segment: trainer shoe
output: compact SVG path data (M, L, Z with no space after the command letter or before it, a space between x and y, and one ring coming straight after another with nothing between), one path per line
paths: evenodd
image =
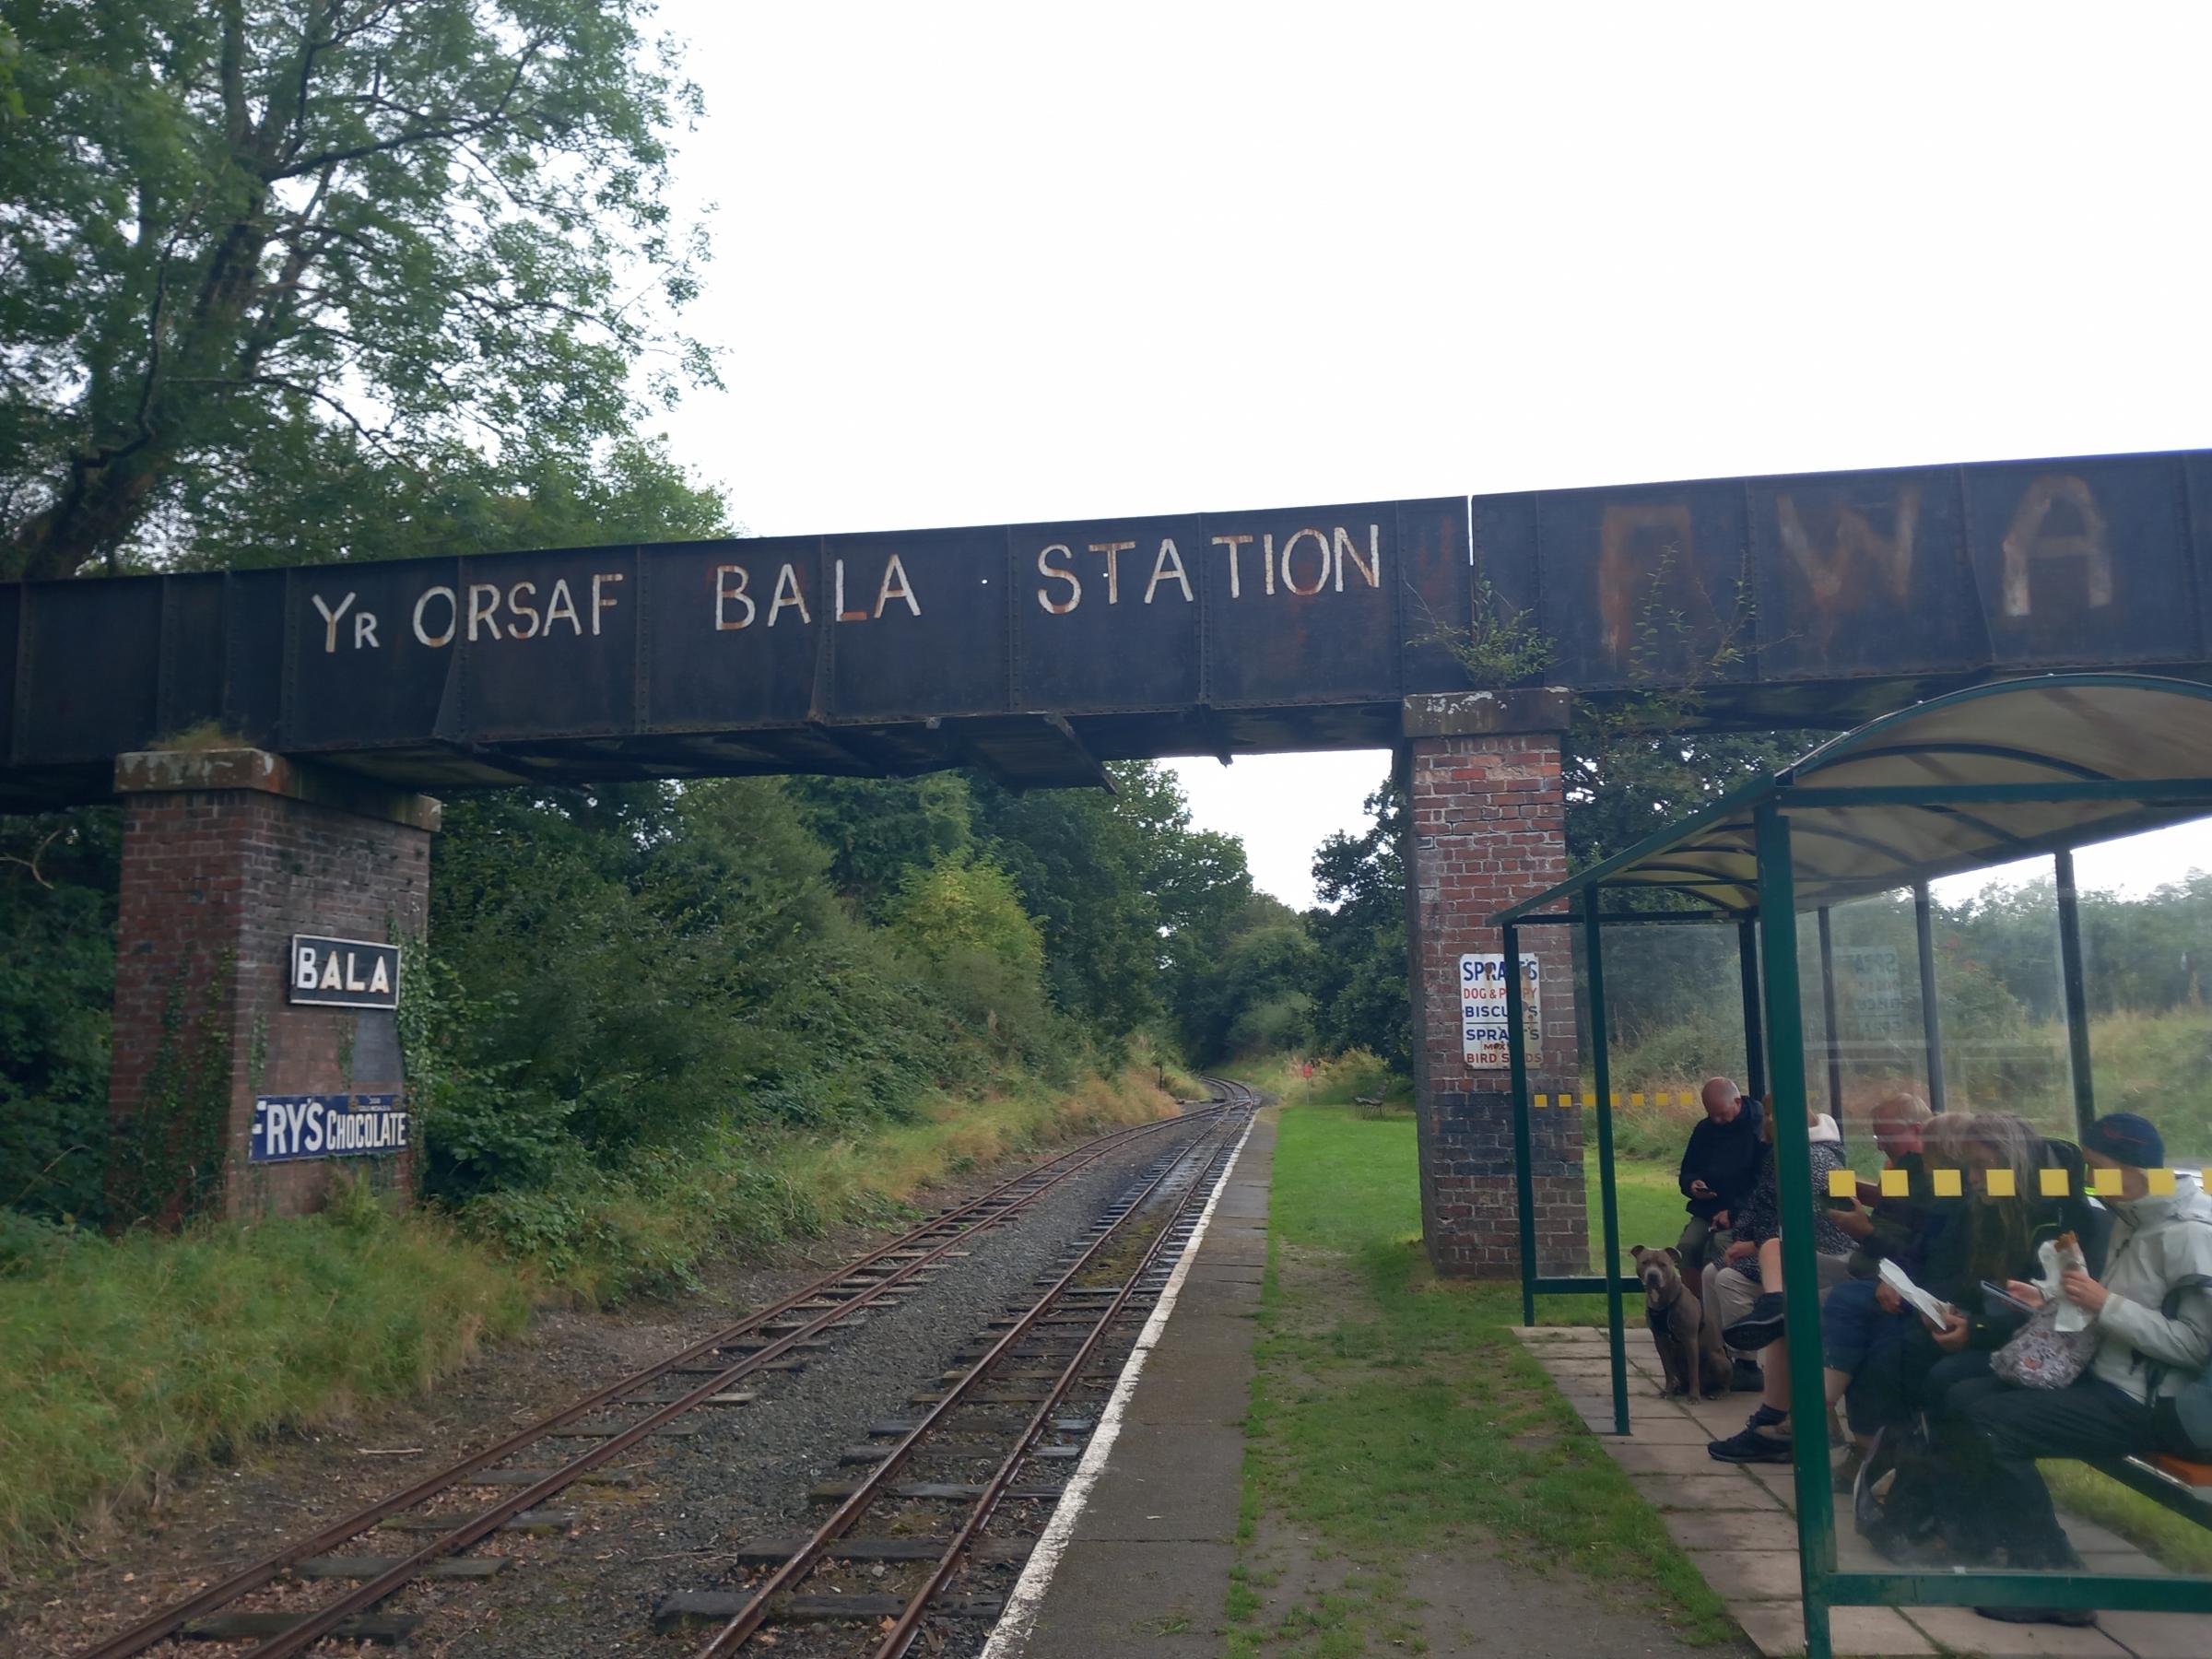
M2075 1607L2007 1606L1978 1606L1973 1609L1978 1616L1994 1620L2011 1623L2041 1623L2077 1628L2093 1627L2098 1623L2098 1615L2093 1609Z
M1763 1371L1756 1362L1736 1356L1733 1360L1729 1392L1760 1392L1764 1386Z
M1781 1337L1785 1328L1785 1300L1782 1293L1771 1291L1760 1293L1747 1316L1724 1329L1723 1335L1726 1346L1733 1349L1758 1350Z
M1708 1453L1714 1460L1735 1464L1790 1464L1793 1459L1793 1443L1790 1439L1768 1433L1757 1427L1747 1427L1737 1434L1709 1442Z

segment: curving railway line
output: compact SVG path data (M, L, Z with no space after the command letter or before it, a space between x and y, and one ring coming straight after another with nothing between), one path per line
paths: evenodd
M1112 1133L1080 1145L927 1221L771 1304L229 1574L79 1653L78 1659L128 1659L177 1639L251 1646L245 1659L286 1659L326 1641L405 1641L418 1619L377 1609L418 1579L488 1575L503 1563L466 1553L502 1530L560 1521L547 1506L565 1490L701 1407L746 1404L740 1385L765 1373L803 1370L838 1334L955 1268L969 1244L1111 1156L1159 1139L1165 1148L1012 1306L984 1323L953 1371L916 1394L900 1420L860 1425L843 1462L864 1473L809 1494L829 1512L808 1537L748 1543L724 1564L723 1585L668 1594L654 1618L670 1653L733 1654L770 1630L779 1653L904 1654L926 1626L937 1649L952 1635L983 1631L1045 1520L1193 1226L1227 1168L1259 1096L1233 1079L1206 1079L1214 1098L1180 1116ZM348 1583L312 1610L252 1608L259 1592L307 1581ZM429 1537L397 1557L335 1554L366 1533L412 1524ZM412 1516L478 1492L464 1518Z

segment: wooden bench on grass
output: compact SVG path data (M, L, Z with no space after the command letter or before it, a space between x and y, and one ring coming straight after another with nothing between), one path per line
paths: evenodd
M1364 1119L1380 1119L1386 1115L1383 1096L1378 1095L1354 1097L1354 1103L1357 1115Z

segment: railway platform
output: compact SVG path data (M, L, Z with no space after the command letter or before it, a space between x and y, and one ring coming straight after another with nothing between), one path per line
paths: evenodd
M1080 1491L1063 1502L985 1651L986 1659L1120 1659L1133 1653L1211 1659L1219 1650L1218 1624L1235 1556L1247 1411L1266 1249L1275 1113L1262 1112L1214 1200L1203 1233L1177 1277L1134 1382L1124 1384L1075 1479Z

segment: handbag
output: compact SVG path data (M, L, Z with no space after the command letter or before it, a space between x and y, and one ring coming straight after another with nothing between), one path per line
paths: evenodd
M2041 1389L2057 1389L2071 1385L2085 1371L2100 1340L2094 1327L2070 1332L2057 1329L2056 1319L2062 1304L2054 1298L2039 1307L2022 1328L1992 1356L1993 1373L2019 1386Z

